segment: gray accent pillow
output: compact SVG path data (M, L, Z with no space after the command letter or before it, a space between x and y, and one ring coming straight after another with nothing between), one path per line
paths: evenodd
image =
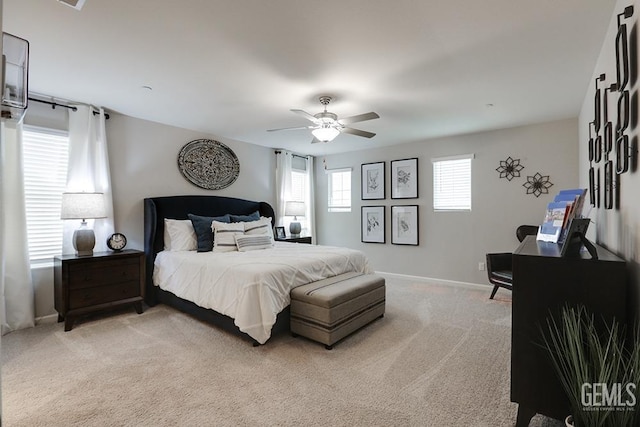
M208 217L191 214L187 214L192 223L197 239L197 252L207 252L213 250L213 241L214 237L212 227L212 222L215 221L226 223L231 223L230 215L226 214L218 217Z
M248 222L255 221L260 219L260 215L259 211L256 211L248 215L232 215L234 214L229 215L230 217L230 222L234 223L235 222Z

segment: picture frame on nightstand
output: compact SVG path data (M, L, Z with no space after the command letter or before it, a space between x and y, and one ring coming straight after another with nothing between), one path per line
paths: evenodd
M286 235L285 228L284 226L276 226L275 229L275 238L278 239L286 239Z

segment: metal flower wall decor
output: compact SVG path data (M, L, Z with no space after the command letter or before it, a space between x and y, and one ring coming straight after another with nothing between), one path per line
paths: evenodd
M520 159L514 159L509 156L506 160L500 162L500 166L496 170L500 174L499 178L506 178L509 182L515 177L520 177L520 171L525 168L520 163Z
M548 194L548 188L554 185L549 180L549 175L544 176L537 172L534 176L527 176L527 182L522 185L526 188L526 194L534 194L537 198L542 194Z

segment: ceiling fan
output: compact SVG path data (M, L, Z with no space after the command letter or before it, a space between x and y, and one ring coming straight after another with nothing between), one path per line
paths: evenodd
M333 99L329 96L320 96L319 101L324 107L324 111L313 115L303 110L297 109L289 110L300 115L313 122L314 125L274 129L267 130L270 132L275 131L288 130L311 129L314 137L311 143L326 142L331 142L339 133L346 133L367 138L371 138L377 134L370 132L345 126L352 123L380 118L377 113L371 112L339 119L335 113L327 111L327 106Z

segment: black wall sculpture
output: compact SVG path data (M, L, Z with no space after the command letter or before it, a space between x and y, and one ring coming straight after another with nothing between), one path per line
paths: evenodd
M496 170L499 174L499 178L506 178L509 182L515 177L520 177L520 171L525 168L520 163L520 159L514 159L509 156L506 160L500 162L500 166Z
M534 176L527 176L527 182L522 185L526 188L526 194L534 194L537 198L542 194L548 194L548 188L554 185L549 180L549 175L544 176L537 172Z
M620 175L634 169L637 158L637 141L630 143L629 130L632 113L637 114L636 95L630 96L629 90L637 78L637 55L634 51L636 44L630 45L630 33L632 40L635 36L635 24L630 32L626 21L634 15L634 6L628 6L617 17L617 32L615 40L616 82L608 85L603 85L606 75L601 73L595 80L594 109L594 119L589 124L589 145L588 149L589 167L589 189L591 205L598 208L602 205L606 209L620 208ZM612 93L617 93L615 125L609 116L609 98Z

